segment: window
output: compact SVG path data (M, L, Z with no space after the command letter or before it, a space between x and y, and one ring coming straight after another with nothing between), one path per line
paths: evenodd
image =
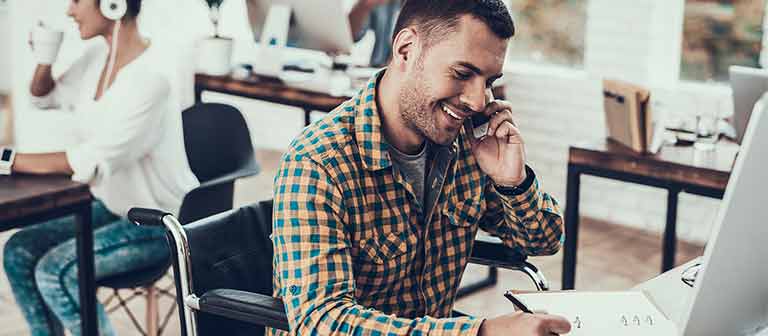
M685 4L681 69L680 79L684 80L721 82L728 81L728 66L733 65L740 65L758 67L760 54L762 46L762 23L765 10L765 0L686 0Z
M539 64L551 64L579 68L583 67L586 21L587 0L506 0L515 22L516 34L511 43L508 56L509 60Z

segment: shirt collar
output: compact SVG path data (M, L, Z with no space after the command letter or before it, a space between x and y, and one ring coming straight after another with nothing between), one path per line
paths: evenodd
M374 171L384 169L390 167L392 163L391 157L389 151L389 145L383 137L381 117L377 104L377 90L378 84L387 69L384 68L371 77L368 82L355 98L355 117L354 122L355 136L364 167L369 170ZM450 151L454 153L459 149L459 139L464 132L463 128L459 135L451 145L443 146L433 145L434 147Z
M373 76L371 78L355 99L355 117L354 121L355 135L363 163L364 167L369 170L375 171L387 168L391 166L391 159L388 150L389 146L383 138L381 119L376 101L377 101L377 90L378 82L385 73L386 69L382 69Z

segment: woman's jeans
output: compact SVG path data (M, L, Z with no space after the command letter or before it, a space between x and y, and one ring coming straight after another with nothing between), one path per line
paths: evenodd
M32 335L62 335L62 325L74 335L81 335L79 307L78 274L73 216L34 225L15 233L5 245L3 263L15 298L29 326ZM92 208L92 218L94 230L94 256L96 281L120 274L129 274L134 271L164 262L170 257L163 228L140 227L109 212L101 202L95 201ZM103 306L97 302L98 325L101 335L114 335Z

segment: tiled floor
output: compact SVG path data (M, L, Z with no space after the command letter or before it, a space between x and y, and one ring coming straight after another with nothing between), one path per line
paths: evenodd
M621 227L591 218L583 218L581 223L579 261L577 276L577 288L581 290L620 290L629 288L656 275L660 266L660 253L661 239L659 235ZM502 293L508 288L529 289L533 286L522 273L500 270L500 280L498 285L458 301L456 308L467 313L492 317L508 312L510 308L509 303L502 297ZM245 204L271 197L271 187L280 154L273 151L259 151L257 155L264 171L259 176L238 181L235 198L237 204ZM0 275L0 336L23 335L28 333L24 322L14 302L4 275ZM554 256L533 258L530 260L547 275L554 290L560 287L562 252ZM119 335L140 335L133 328L129 317L121 312L115 312L110 316ZM703 247L681 243L678 249L678 265L702 253ZM485 276L487 271L484 266L470 265L465 274L464 283L480 280ZM179 333L177 314L173 314L166 335L175 335ZM144 320L143 300L136 300L131 306L136 309L136 317L140 320ZM163 299L160 307L167 308L172 306L173 300ZM7 239L11 233L2 233L0 237L0 247ZM109 294L109 290L101 290L99 294L102 299ZM161 281L165 287L171 284L168 278Z

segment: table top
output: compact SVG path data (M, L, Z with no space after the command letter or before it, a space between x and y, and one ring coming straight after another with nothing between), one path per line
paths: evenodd
M724 190L727 184L739 147L733 142L722 141L718 143L714 151L699 151L692 146L664 146L657 155L638 153L610 139L570 146L568 163L598 169L626 173L695 185L703 187Z
M278 79L254 74L244 79L235 78L230 75L222 76L214 76L197 73L195 77L195 86L197 90L206 90L229 94L267 101L275 103L298 107L310 110L329 112L350 98L349 96L332 96L327 94L289 86ZM494 96L500 99L504 99L505 85L493 87Z
M241 96L287 105L296 106L313 110L329 112L345 101L350 97L342 97L332 96L324 93L316 92L288 86L279 80L274 78L256 75L252 75L248 78L244 79L237 79L231 76L213 76L199 73L195 75L195 86L200 90L207 90Z
M0 223L13 220L43 212L90 201L92 197L88 185L72 181L68 176L39 176L18 174L10 176L0 176Z

